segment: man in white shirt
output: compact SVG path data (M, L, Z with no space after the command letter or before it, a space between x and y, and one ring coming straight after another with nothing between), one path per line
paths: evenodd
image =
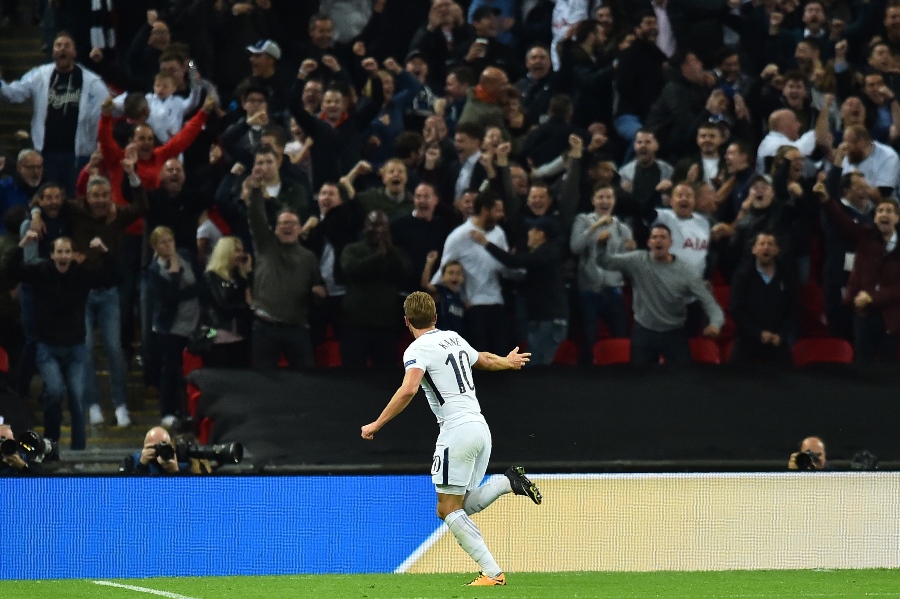
M882 195L886 197L892 195L898 186L898 174L900 174L900 160L897 153L891 147L873 140L868 130L863 126L856 126L847 127L844 136L844 140L838 149L837 159L844 158L839 162L843 174L855 171L863 173L868 184L878 188Z
M521 466L510 467L503 477L493 477L480 487L491 453L491 435L476 396L472 368L487 370L520 370L531 354L518 352L518 346L504 357L486 352L478 352L457 332L436 330L436 306L430 294L416 291L404 301L405 324L415 339L402 356L406 372L402 383L376 421L360 427L362 439L373 440L374 434L409 405L421 385L440 427L431 469L432 478L437 492L437 511L461 546L481 567L482 572L469 586L506 586L505 575L489 551L479 529L469 516L482 511L502 495L510 493L527 496L537 505L543 501L538 487L526 477Z
M769 133L763 139L759 146L757 153L757 171L761 174L768 174L771 161L781 146L788 145L797 148L804 157L809 157L816 148L815 130L811 129L801 136L799 132L802 125L794 112L789 109L780 109L771 113L768 122Z
M444 264L450 261L459 261L465 272L465 282L461 292L468 306L465 315L466 336L476 345L500 352L509 342L507 316L500 284L500 276L508 272L502 264L490 255L486 249L471 239L468 232L475 230L484 233L488 241L506 251L510 251L505 232L497 225L504 217L503 201L489 194L480 194L476 199L473 207L474 215L461 225L452 231L445 242L440 266L432 279L432 284L438 284Z

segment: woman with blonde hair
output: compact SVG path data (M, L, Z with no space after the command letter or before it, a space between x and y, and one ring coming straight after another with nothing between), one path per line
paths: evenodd
M245 252L242 241L238 237L228 236L220 239L216 244L211 255L204 275L210 298L208 314L210 319L210 326L216 329L216 336L212 347L204 358L204 366L218 368L250 368L250 350L249 337L251 328L250 293L250 277L252 273L252 261L250 255Z
M157 335L161 366L159 388L159 395L163 426L168 428L174 425L182 411L181 391L182 385L182 355L189 337L197 328L201 318L205 296L205 287L197 269L192 264L189 256L176 250L173 230L164 226L154 228L150 236L150 244L155 253L149 268L149 292L156 302L152 318L152 330Z

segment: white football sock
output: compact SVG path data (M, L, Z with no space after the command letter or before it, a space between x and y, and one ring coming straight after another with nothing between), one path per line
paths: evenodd
M506 476L498 476L490 479L483 485L468 494L464 501L463 508L468 516L479 512L485 509L498 498L503 495L512 492L510 481Z
M497 578L502 572L486 545L482 535L476 524L468 516L464 510L456 510L446 516L444 520L461 547L478 563L482 571L489 576Z

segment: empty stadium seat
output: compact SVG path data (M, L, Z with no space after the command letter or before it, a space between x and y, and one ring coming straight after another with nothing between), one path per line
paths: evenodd
M721 363L720 350L718 345L712 340L705 338L691 338L689 341L690 352L692 359L695 363L713 364L717 365Z
M791 349L794 366L803 366L814 363L853 363L853 349L849 342L843 339L833 338L812 338L798 340Z
M630 362L630 339L625 338L623 339L607 339L598 341L593 348L593 365L599 365L625 364Z
M327 339L315 348L315 362L317 367L337 367L341 366L341 359L340 346L339 342L333 339Z
M579 350L577 344L573 341L569 339L564 339L560 345L555 355L553 362L554 364L565 365L577 365Z
M7 373L9 372L9 358L8 354L4 348L0 347L0 372Z

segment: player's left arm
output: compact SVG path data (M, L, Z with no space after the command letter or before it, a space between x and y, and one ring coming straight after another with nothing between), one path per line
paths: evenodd
M415 367L407 369L402 383L380 415L377 420L361 427L361 437L367 440L372 440L375 433L381 429L384 425L395 417L407 407L418 390L422 379L424 375L424 370Z
M491 371L504 370L520 370L530 359L531 353L520 353L517 345L505 358L489 352L479 352L477 361L472 366L479 369Z

